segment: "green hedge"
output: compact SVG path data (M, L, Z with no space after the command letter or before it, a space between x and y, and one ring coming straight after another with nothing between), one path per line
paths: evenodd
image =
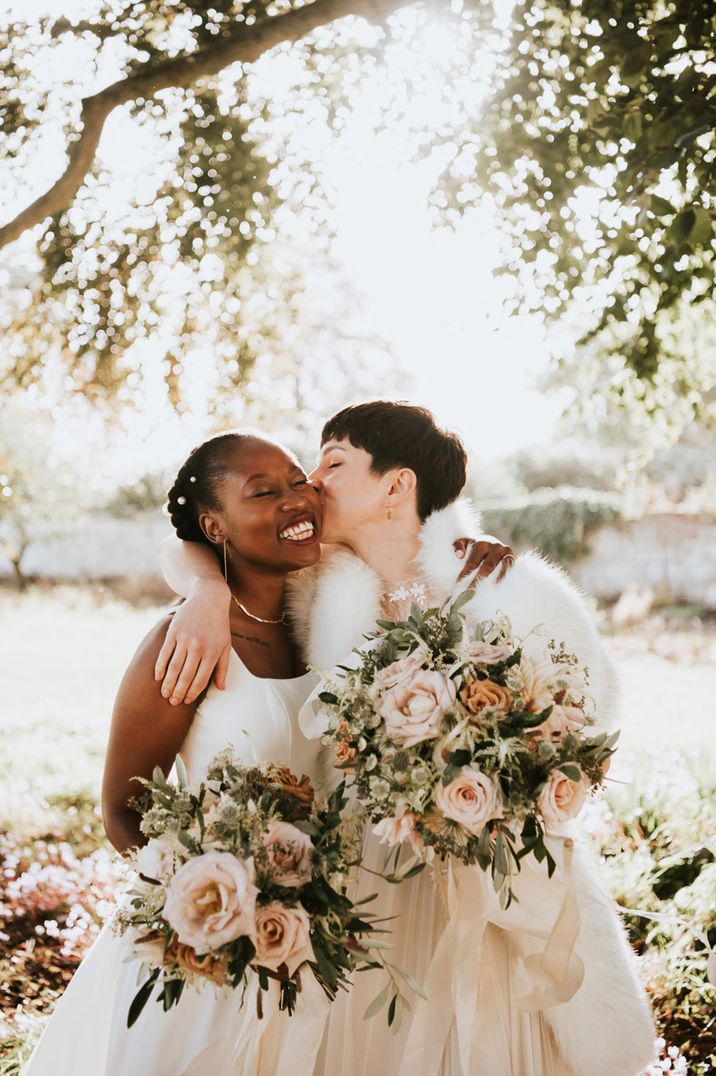
M622 517L621 500L616 495L599 491L563 487L555 489L545 489L511 500L480 505L483 529L511 545L516 550L535 548L555 562L567 565L589 550L589 536L600 527L614 522Z

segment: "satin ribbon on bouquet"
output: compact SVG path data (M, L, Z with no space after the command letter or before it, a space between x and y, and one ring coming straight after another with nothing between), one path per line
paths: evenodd
M484 1057L479 1064L476 1056L483 1044L493 1041L501 1023L508 1037L507 1017L497 998L496 990L484 988L485 963L498 975L516 1010L527 1015L569 1001L583 983L584 964L574 950L581 926L577 896L572 875L573 840L553 834L548 838L558 869L550 880L545 870L524 862L513 883L516 899L507 910L501 909L490 877L477 866L467 866L450 860L441 892L449 920L436 948L424 985L427 999L418 1004L398 1076L414 1076L414 1072L438 1073L454 1021L463 1073L486 1072ZM512 998L513 984L510 960L519 963L518 994ZM505 932L503 937L493 935L492 926Z
M331 1003L310 971L302 977L302 987L292 1016L278 1009L279 991L278 984L272 981L261 999L262 1019L257 1016L258 993L260 989L257 975L251 975L241 1008L237 1003L234 1025L221 1028L221 1035L195 1057L179 1076L205 1076L209 1073L237 1076L288 1076L295 1073L306 1074L313 1072Z

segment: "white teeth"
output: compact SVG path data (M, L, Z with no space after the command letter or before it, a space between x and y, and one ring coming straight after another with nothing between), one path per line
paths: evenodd
M280 532L280 538L292 541L297 541L304 540L314 535L314 527L311 521L306 521L297 525L291 526Z

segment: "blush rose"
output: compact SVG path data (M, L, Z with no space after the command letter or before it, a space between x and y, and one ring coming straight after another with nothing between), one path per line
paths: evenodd
M566 821L576 816L585 800L587 789L586 779L574 781L558 770L553 770L550 774L546 784L538 796L537 805L542 816L547 824L558 824Z
M443 716L454 707L456 696L455 685L450 679L437 672L424 670L416 673L410 680L387 691L380 697L376 705L376 712L383 718L388 735L399 741L407 748L425 741L436 738L440 735Z
M167 886L167 896L163 911L164 917L176 932L179 941L192 947L199 956L244 935L254 935L255 902L258 891L254 883L254 867L252 859L242 860L230 853L209 852L188 860L175 874Z
M477 836L491 819L501 817L502 809L502 794L499 785L495 779L466 765L454 780L447 785L439 786L436 796L436 806L445 817L460 823L467 832Z
M255 960L257 964L276 970L282 964L286 964L290 975L305 961L315 959L310 939L310 919L305 909L301 907L288 907L275 901L267 905L258 907L256 911L256 926L254 940L256 951Z

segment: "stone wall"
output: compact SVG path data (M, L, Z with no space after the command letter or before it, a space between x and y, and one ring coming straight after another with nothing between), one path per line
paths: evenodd
M603 600L615 600L629 587L652 588L657 598L696 604L716 611L716 517L663 512L601 528L590 537L590 554L570 566L569 572L584 590Z
M716 610L716 517L672 513L648 515L642 518L602 528L591 536L591 552L569 567L570 574L584 590L602 600L616 600L628 587L651 588L658 598L697 604ZM94 516L72 532L32 546L27 553L22 567L27 574L62 580L87 580L128 576L158 576L158 548L163 538L171 532L170 524L160 512L151 512L124 519L103 515ZM0 575L10 575L10 564L0 561Z
M84 521L75 529L51 539L33 544L27 551L21 565L24 574L59 580L81 580L106 579L125 576L153 576L159 573L158 549L162 540L173 531L170 524L160 511L142 513L126 518L119 518L106 514L97 514ZM10 564L0 555L0 575L11 575Z

